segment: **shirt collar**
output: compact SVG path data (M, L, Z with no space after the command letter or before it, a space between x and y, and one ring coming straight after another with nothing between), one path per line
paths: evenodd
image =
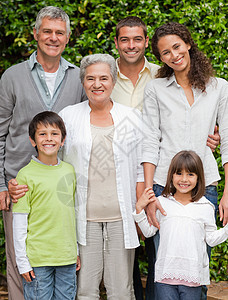
M150 73L150 65L148 61L144 55L145 62L144 61L144 65L142 69L139 74L143 73L146 69L149 70ZM116 59L117 72L121 78L126 79L128 79L126 76L121 73L119 67L119 63L120 57Z
M32 155L32 160L34 160L34 161L43 165L48 165L44 163L39 160L36 156ZM60 161L59 157L57 157L57 164L53 166L56 166L60 164L61 163L61 159ZM52 166L54 165L49 165Z
M212 206L214 209L214 205L204 196L202 197L197 201L191 202L195 205L196 204L208 204ZM169 195L168 197L169 199L177 202L173 195Z
M113 103L112 109L111 107L110 113L112 114L114 110L115 112L116 108L116 105L115 100L114 102L111 98L111 102ZM89 104L89 100L87 100L87 108L86 108L88 113L92 112L91 111L91 108Z
M179 86L176 81L175 75L174 74L170 76L169 79L167 79L166 85L167 87L171 85L174 81L178 87Z
M34 51L30 57L28 61L30 69L33 70L37 64L41 66L37 60L36 55L37 57L37 51ZM66 60L62 57L60 59L60 66L63 71L67 70L69 68L75 68L75 65L74 65Z

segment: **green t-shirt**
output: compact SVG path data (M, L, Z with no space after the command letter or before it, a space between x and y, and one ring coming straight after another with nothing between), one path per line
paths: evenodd
M74 169L70 164L63 162L56 166L50 166L41 164L31 159L30 163L20 170L17 176L17 180L19 184L26 184L29 189L25 196L20 199L17 203L13 205L13 213L28 213L28 224L26 244L26 250L29 261L32 267L69 265L75 263L77 259L76 226L75 223L75 193L76 179Z

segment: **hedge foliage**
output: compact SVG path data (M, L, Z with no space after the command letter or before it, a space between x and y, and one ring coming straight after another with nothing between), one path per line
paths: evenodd
M227 16L228 6L225 0L211 0L207 1L189 0L162 0L88 0L63 0L36 1L14 0L0 0L0 43L1 47L0 52L0 74L7 68L14 64L27 59L32 52L36 49L36 43L33 38L32 30L37 12L43 7L49 5L58 6L64 9L70 15L72 33L68 46L65 51L63 56L68 60L78 65L82 57L88 54L95 53L109 53L116 57L118 54L114 44L115 28L116 23L121 19L129 15L135 15L140 17L144 20L148 27L148 34L151 39L155 28L168 21L175 21L185 24L190 30L200 49L210 58L218 76L227 79L227 68L228 64L227 55ZM227 269L228 257L227 252L228 242L226 242L212 250L211 275L214 280L227 280ZM0 264L4 264L4 257L2 249L3 240L0 238ZM149 60L158 63L148 47L146 54ZM223 178L218 187L220 196L223 190L224 184ZM217 158L220 169L221 175L224 176L224 172L221 166L221 160ZM0 225L1 237L2 235L2 222ZM219 157L217 152L215 157Z

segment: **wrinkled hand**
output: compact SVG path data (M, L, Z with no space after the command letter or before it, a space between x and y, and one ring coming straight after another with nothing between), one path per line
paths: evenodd
M22 274L21 274L23 277L27 282L31 282L32 281L31 276L34 280L35 279L35 275L33 270L30 271Z
M3 191L1 192L0 193L0 210L5 210L5 211L9 210L10 202L10 197L8 191Z
M79 271L81 267L80 257L78 256L77 255L76 269L76 271Z
M16 179L11 179L8 184L8 188L9 194L11 198L13 203L17 203L19 198L23 197L28 190L28 189L27 185L18 185Z
M148 205L146 210L148 221L150 224L160 229L160 225L156 217L156 213L157 209L159 209L161 213L165 216L166 216L166 212L165 211L162 207L158 199L156 197L156 200Z
M228 222L228 195L224 194L223 195L220 201L219 207L220 221L223 221L223 226L225 226Z
M214 152L217 147L220 143L220 136L218 131L218 127L216 126L215 125L214 134L212 135L208 135L207 144L207 146L211 148L212 152Z

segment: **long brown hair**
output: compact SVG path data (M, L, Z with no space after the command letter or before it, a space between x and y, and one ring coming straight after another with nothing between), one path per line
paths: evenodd
M180 37L185 43L190 45L191 47L189 50L190 59L191 63L190 68L188 75L189 82L192 87L199 88L203 93L206 89L206 85L209 81L210 77L214 77L214 72L212 66L210 62L204 54L204 53L199 50L197 44L193 40L189 31L185 25L174 22L169 22L157 28L152 38L152 49L153 53L159 61L161 61L160 54L158 48L158 42L161 37L168 35L176 35ZM158 70L156 78L169 78L174 72L172 68L165 64Z
M162 193L162 195L166 196L173 195L176 193L176 189L173 184L173 175L178 172L179 172L184 169L185 170L189 172L194 173L197 175L197 183L195 187L191 192L192 202L196 201L200 199L205 193L205 181L203 165L201 160L199 156L193 151L188 151L184 150L184 151L179 152L175 155L171 161L171 163L168 171L167 180L165 187Z

